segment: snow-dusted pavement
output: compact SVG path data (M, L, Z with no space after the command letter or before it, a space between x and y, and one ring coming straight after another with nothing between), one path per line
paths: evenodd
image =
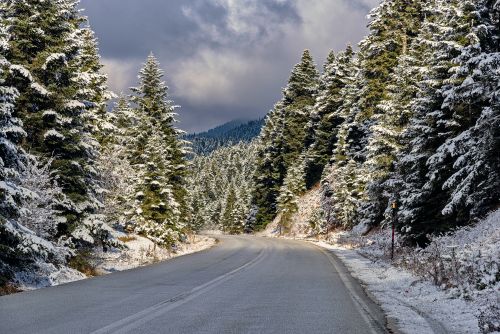
M304 242L266 238L217 236L222 241L210 250L174 259L163 263L54 287L0 298L0 333L192 333L384 333L385 319L379 308L364 293L362 289L334 255L316 246Z

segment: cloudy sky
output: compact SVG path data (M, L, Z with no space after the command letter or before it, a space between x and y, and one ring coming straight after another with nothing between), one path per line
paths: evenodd
M100 42L100 48L111 88L118 93L122 91L128 94L128 88L136 84L138 70L151 50L158 57L166 74L166 79L173 100L183 107L178 110L181 122L180 127L189 132L204 130L234 119L256 119L265 115L279 98L292 66L297 63L304 49L310 49L320 68L329 50L339 51L349 43L356 44L366 34L367 14L377 4L379 0L81 0L82 6Z

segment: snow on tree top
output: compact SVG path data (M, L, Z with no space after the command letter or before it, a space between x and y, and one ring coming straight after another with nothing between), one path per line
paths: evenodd
M18 65L11 65L10 68L10 72L13 73L15 72L19 74L30 81L33 81L33 78L30 72L24 66Z
M44 135L44 137L45 139L50 138L57 138L63 140L65 139L65 136L60 133L56 130L54 129L50 129L52 130L48 130Z

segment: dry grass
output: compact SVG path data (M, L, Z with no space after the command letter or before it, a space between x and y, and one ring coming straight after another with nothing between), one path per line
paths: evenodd
M136 240L138 239L134 236L122 236L117 239L125 243Z
M7 285L0 286L0 296L2 296L17 293L23 291L11 284L5 284Z
M81 252L78 254L69 261L68 266L84 274L89 277L98 276L99 276L99 272L98 272L96 267L92 264L92 256L90 252Z

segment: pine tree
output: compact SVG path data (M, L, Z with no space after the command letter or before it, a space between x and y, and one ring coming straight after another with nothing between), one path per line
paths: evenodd
M314 103L319 81L319 74L310 53L307 49L302 56L301 62L294 67L287 85L283 91L283 99L275 105L268 117L260 138L262 151L258 154L255 182L256 186L253 195L253 202L257 208L255 228L259 229L263 227L273 219L276 213L277 195L286 175L287 169L297 161L305 149L308 135L307 127Z
M220 148L207 156L199 156L194 159L191 166L191 175L189 189L190 206L193 210L190 226L195 226L194 231L203 228L217 228L233 234L237 234L243 231L251 210L251 189L253 189L253 179L257 148L256 143L240 143L233 146Z
M276 211L276 201L282 181L286 172L286 168L283 157L281 153L284 139L282 129L284 126L284 108L282 102L276 104L273 110L268 116L264 127L259 138L259 153L256 161L255 182L255 187L253 193L253 203L257 209L254 226L257 230L264 227L269 222L273 219Z
M78 79L80 84L78 98L86 104L87 110L85 117L87 118L86 123L90 127L89 131L98 142L99 145L104 145L110 140L113 129L110 118L111 116L107 111L107 104L110 99L116 97L109 90L107 84L107 76L101 72L103 67L99 54L98 43L93 31L88 27L84 27L79 32L79 38L81 41L81 49L78 56L78 60L80 71Z
M135 111L138 124L133 128L132 135L134 139L130 155L130 161L140 179L136 187L136 207L133 219L137 231L144 233L158 242L166 245L170 245L180 238L187 218L188 208L186 197L186 187L185 183L186 169L184 142L179 139L182 133L173 126L175 121L174 107L168 97L168 88L162 80L163 73L156 58L151 53L139 75L140 83L139 87L133 88L132 102L136 105Z
M284 180L283 184L280 189L280 193L277 199L278 203L278 213L280 216L279 224L280 228L280 232L284 232L283 229L286 229L291 217L298 209L297 198L306 191L303 159L301 159L300 162L290 167Z
M39 161L25 152L21 145L26 136L22 122L16 115L15 106L19 97L19 92L13 83L29 86L34 84L33 77L27 69L19 65L14 65L7 60L10 51L8 26L5 13L5 3L0 3L0 251L0 287L12 280L16 272L44 262L49 262L57 265L64 264L70 254L64 247L55 247L49 240L54 237L54 228L56 224L55 213L52 207L54 194L59 195L60 191L53 183L48 172L47 165L40 167Z
M358 221L357 211L362 200L364 200L364 190L367 180L363 168L365 157L364 149L367 145L367 131L366 124L358 121L357 117L360 113L359 106L359 99L363 81L360 66L359 54L353 59L351 75L346 77L347 83L340 93L343 98L343 102L338 112L339 116L344 119L338 130L336 143L330 163L325 169L322 179L322 204L325 214L326 224L330 226L337 226L350 227Z
M233 228L234 221L235 215L235 211L237 200L238 200L236 194L233 184L230 184L223 208L221 217L220 222L221 228L222 226L222 231L227 232L232 232Z
M17 218L19 215L19 210L21 206L22 192L18 185L19 178L26 162L26 154L21 147L21 143L26 135L22 127L22 122L14 116L14 104L19 95L16 88L7 84L5 79L11 74L11 64L6 60L5 56L9 49L8 40L9 40L7 28L4 21L0 15L0 221Z
M403 37L410 44L412 39L418 34L422 17L420 0L385 0L369 14L371 19L369 26L370 32L368 37L360 43L361 67L363 82L359 103L360 113L357 118L361 121L369 120L373 115L381 112L378 106L387 95L388 83L392 72L396 67L403 50Z
M129 156L133 148L130 144L134 141L133 130L138 123L136 116L129 104L126 98L122 94L116 103L112 112L109 116L110 128L111 132L107 141L102 147L97 166L99 171L103 189L103 208L102 213L105 218L107 223L111 225L118 224L124 227L129 223L129 219L133 210L131 203L134 203L134 185L137 179L136 172L130 163Z
M442 93L454 81L450 74L457 69L457 58L467 41L470 30L470 22L467 18L469 12L461 10L459 1L451 1L437 0L428 4L426 8L427 15L422 27L422 31L416 42L422 44L425 64L424 73L417 84L418 88L417 97L411 104L411 110L412 116L408 128L401 137L401 142L404 147L398 158L395 178L401 180L399 196L400 207L399 218L402 231L406 233L413 239L419 241L425 241L427 233L443 231L452 224L452 220L444 220L440 212L446 197L445 193L442 188L443 182L436 179L431 181L430 175L429 160L435 153L438 147L445 142L449 132L448 126L451 121L451 113L442 107L445 98ZM450 173L443 170L441 176L445 178Z
M499 75L500 71L499 23L500 5L491 1L463 3L464 11L470 10L470 17L475 23L469 36L470 44L462 49L461 55L457 58L460 63L452 79L456 84L443 92L445 99L443 107L451 111L451 121L447 127L449 136L428 161L430 182L438 181L448 196L441 213L445 218L454 220L458 224L468 223L472 220L480 217L500 202L499 177L500 169L499 144L499 117L498 100L500 89ZM452 171L451 175L445 174L443 170Z
M132 89L134 94L131 101L136 104L139 114L139 118L143 117L150 118L159 125L165 139L165 145L169 146L168 153L168 158L172 167L168 175L170 185L176 201L180 206L180 210L182 219L188 216L188 209L186 199L187 194L186 187L187 166L185 157L188 152L188 142L181 139L184 132L176 128L175 129L176 117L175 109L179 106L174 106L172 101L168 99L168 88L162 80L164 75L159 63L152 53L148 58L139 76L141 82L140 86ZM143 135L139 135L136 140L136 147L140 153L142 143L146 143L147 133L147 129L141 129ZM142 122L143 126L147 124Z
M82 89L85 85L85 77L80 56L82 52L81 25L85 23L85 18L80 15L76 0L34 1L15 1L7 0L5 4L5 14L11 25L10 29L11 37L9 41L10 48L6 58L15 65L14 71L20 73L31 73L32 83L25 80L13 80L8 83L17 88L20 95L15 104L14 114L22 120L27 134L25 144L37 157L53 157L52 170L55 177L61 185L67 199L58 205L62 215L59 229L61 234L67 234L84 221L87 215L97 212L100 206L97 196L99 189L95 177L94 163L97 153L93 138L86 123L86 114L95 101L82 99Z
M342 93L344 88L348 83L349 79L352 75L353 65L352 63L354 54L352 47L348 46L346 50L340 53L336 56L333 52L330 53L324 67L324 72L320 78L319 91L311 118L313 137L313 143L309 150L307 155L306 178L306 185L309 188L320 180L324 168L329 161L337 141L337 137L338 129L344 120L340 114L340 109L344 101Z
M425 53L425 46L418 42L418 37L413 39L412 45L408 45L408 39L406 35L401 37L403 45L402 54L398 59L398 63L390 77L390 82L387 86L387 93L386 98L382 100L378 107L382 112L372 117L373 124L370 129L370 136L366 150L365 170L368 176L368 183L366 187L366 194L367 200L363 202L360 208L360 221L370 225L378 224L387 219L391 219L391 211L389 203L397 199L398 180L392 177L394 173L398 154L405 148L401 140L401 136L407 128L412 115L411 106L417 95L418 89L417 84L422 76L423 60L427 61Z
M296 65L292 71L287 87L283 90L284 116L283 128L279 130L283 131L283 142L282 153L286 169L295 163L297 158L301 155L306 145L307 134L306 129L312 110L317 92L319 81L319 74L312 58L308 50L305 50L300 63Z
M158 244L166 246L171 246L181 238L182 226L179 221L180 217L179 205L175 200L169 180L169 175L171 172L172 166L168 158L169 155L168 148L165 144L166 139L161 130L158 124L150 123L149 137L140 158L144 162L133 166L137 169L137 176L139 181L135 188L136 192L135 213L132 218L136 232L143 234Z

